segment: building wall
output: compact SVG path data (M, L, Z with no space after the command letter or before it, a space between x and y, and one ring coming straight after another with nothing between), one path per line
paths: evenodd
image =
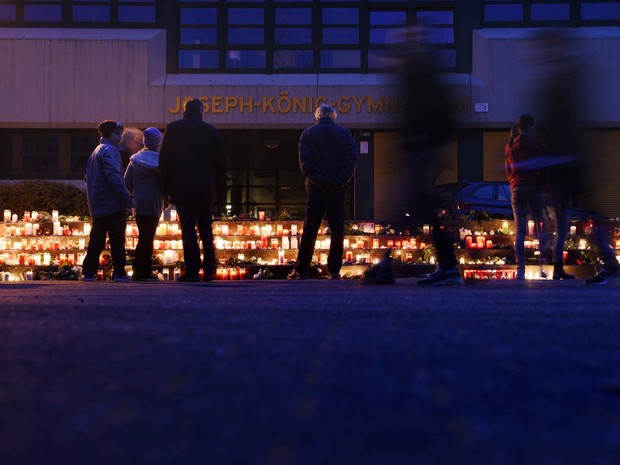
M376 218L387 217L396 206L390 198L392 186L401 184L400 162L385 146L389 137L379 132L397 129L399 86L392 75L378 74L215 75L166 73L166 30L11 28L0 30L0 59L6 71L0 74L0 128L69 130L83 128L94 129L102 119L119 119L127 126L163 128L169 122L181 116L180 106L187 98L202 98L208 106L206 120L222 128L243 129L302 128L312 123L314 109L321 101L333 104L339 112L338 122L350 128L375 133L373 165L375 212ZM536 100L532 98L537 76L527 68L527 55L533 48L530 29L482 29L473 31L472 74L445 74L453 98L455 120L461 130L500 130L503 134L484 136L480 179L503 179L500 160L506 131L517 115L523 112L536 112ZM571 48L587 70L582 99L585 123L595 129L607 129L613 131L600 140L615 139L614 130L620 127L620 88L614 83L620 72L620 28L579 28L571 31ZM620 197L612 187L617 175L614 167L601 173L608 181L607 197L593 195L592 205L614 216L620 215ZM448 158L455 168L444 180L461 179L456 167L467 163L467 154L455 147ZM604 167L608 160L594 157Z

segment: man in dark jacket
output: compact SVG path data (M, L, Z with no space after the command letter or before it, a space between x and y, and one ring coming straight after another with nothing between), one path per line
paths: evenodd
M198 282L200 267L204 272L204 281L211 280L215 277L216 262L213 241L211 205L214 201L216 189L224 182L227 166L227 155L221 135L217 129L203 121L204 106L198 98L185 102L183 119L172 122L167 126L160 151L159 161L164 192L169 194L171 203L176 206L181 226L186 272L176 280L183 282ZM196 225L203 245L203 260L201 265Z
M316 125L305 129L300 137L299 146L299 164L305 179L306 193L306 216L295 269L288 275L288 279L306 279L319 229L325 213L331 232L331 240L328 258L328 270L332 279L340 279L343 251L346 192L355 170L358 155L355 142L349 130L333 123L337 115L332 106L323 104L315 111Z

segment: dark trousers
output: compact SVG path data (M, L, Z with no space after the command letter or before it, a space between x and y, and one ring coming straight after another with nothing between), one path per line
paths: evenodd
M331 233L330 249L328 256L328 271L333 274L339 273L342 265L344 234L345 210L346 190L341 190L334 196L326 195L313 185L309 185L306 200L306 209L303 230L298 253L296 268L297 272L303 275L307 274L310 266L319 229L325 214Z
M125 240L126 220L125 211L115 213L97 218L93 218L89 241L86 256L83 262L83 274L96 274L99 264L100 255L104 248L107 234L109 239L113 268L113 276L121 276L125 275L126 256L125 247Z
M203 255L202 268L206 277L215 274L216 264L214 247L213 242L212 221L210 205L208 202L194 202L188 203L176 204L177 211L181 226L184 255L187 276L198 277L201 266L200 251L196 226L203 246Z
M136 219L139 235L133 263L133 276L139 278L145 278L151 276L152 272L152 268L153 242L159 221L158 217L147 216L143 215L136 215Z

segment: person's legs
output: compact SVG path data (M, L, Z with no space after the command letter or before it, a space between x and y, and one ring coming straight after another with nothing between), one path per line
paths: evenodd
M159 218L150 216L137 215L136 218L139 234L138 242L135 251L135 256L133 266L134 278L146 278L151 276L153 248L153 242L156 232Z
M320 191L312 186L309 186L307 195L306 206L306 213L304 223L302 236L300 242L295 270L302 276L307 275L311 262L317 236L323 217L325 210L325 205Z
M568 233L568 216L567 212L568 204L568 195L561 190L556 188L551 193L550 204L553 214L556 227L555 234L556 232L555 242L553 245L552 259L554 268L553 275L553 279L574 279L574 276L565 272L563 265L563 254L566 237Z
M107 231L106 227L105 220L101 218L93 218L86 255L82 265L84 275L95 276L99 266L99 260L101 252L105 246L105 243Z
M346 198L346 191L343 190L335 195L326 199L327 205L326 211L327 220L331 231L330 246L327 265L329 273L334 276L339 274L342 266L344 238L345 208Z
M113 268L113 277L125 277L126 255L125 243L126 221L125 211L106 216L107 227L108 231Z
M198 229L203 248L203 257L202 268L204 272L204 278L206 281L214 278L216 270L216 263L215 252L213 242L212 219L210 204L206 203L198 203L196 210L196 216Z
M198 242L198 238L196 228L196 207L194 204L186 203L176 205L178 217L180 221L184 253L184 257L186 268L185 276L198 278L201 264L200 261L200 250Z
M524 243L527 232L527 202L526 189L520 186L515 186L512 191L512 204L515 226L516 226L515 243L515 261L517 265L517 278L525 278L525 252Z

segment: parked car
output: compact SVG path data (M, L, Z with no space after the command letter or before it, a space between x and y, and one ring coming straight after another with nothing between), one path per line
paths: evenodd
M482 182L461 182L438 185L434 189L436 205L439 210L444 210L449 214L469 215L472 211L476 214L486 213L490 217L512 219L513 215L511 203L511 193L508 182L501 182L486 181ZM569 207L569 218L576 219L601 219L605 217L594 211L586 210L575 207Z

